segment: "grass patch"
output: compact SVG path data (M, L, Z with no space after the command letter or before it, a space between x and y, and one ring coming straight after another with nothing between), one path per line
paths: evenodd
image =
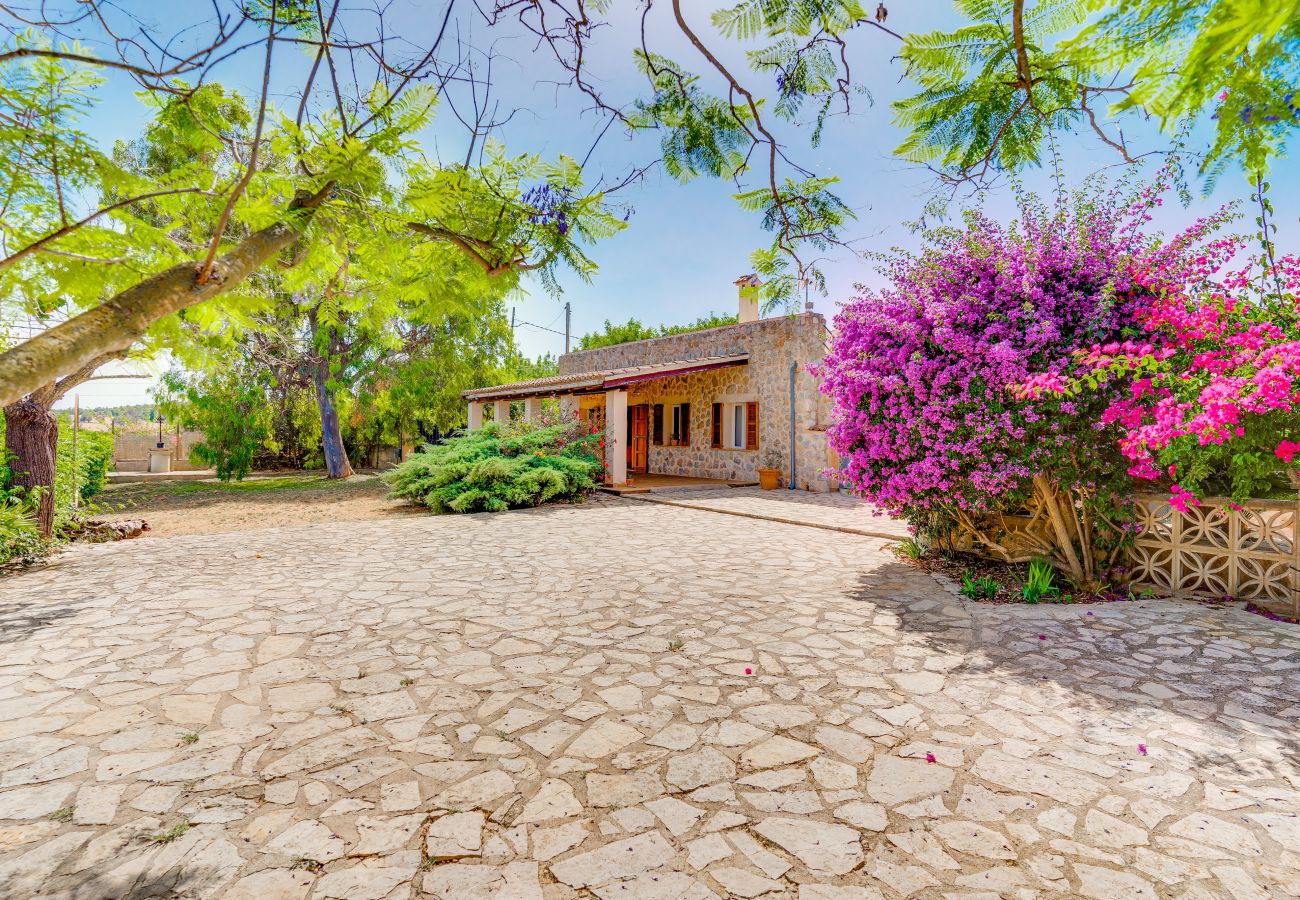
M150 836L149 840L155 843L164 844L171 843L187 832L191 827L189 821L182 821L168 830L156 833Z
M65 822L72 819L74 812L74 808L70 806L66 806L56 810L48 816L50 819L57 822Z

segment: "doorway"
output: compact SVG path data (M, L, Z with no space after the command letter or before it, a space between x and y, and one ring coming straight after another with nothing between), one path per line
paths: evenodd
M649 404L640 404L628 407L628 433L627 466L629 473L646 474L648 470L649 420Z

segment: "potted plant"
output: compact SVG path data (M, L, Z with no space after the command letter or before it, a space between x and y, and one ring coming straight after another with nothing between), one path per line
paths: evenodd
M761 490L772 490L779 488L781 477L781 467L783 463L783 454L775 448L768 448L761 454L758 472Z

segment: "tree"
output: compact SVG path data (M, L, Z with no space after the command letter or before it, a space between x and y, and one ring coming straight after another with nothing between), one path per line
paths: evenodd
M185 261L139 272L127 287L103 284L105 300L0 354L0 404L8 404L104 356L126 352L155 322L232 290L272 258L291 263L302 254L285 252L309 244L320 234L315 215L351 191L365 190L367 168L406 149L404 136L422 125L455 64L445 65L436 57L452 7L433 24L424 46L407 61L391 58L384 48L392 38L382 17L350 21L343 37L339 3L263 0L247 3L217 0L213 18L199 30L187 24L173 35L158 33L118 5L91 1L43 6L37 22L44 43L21 31L30 21L6 7L0 14L10 37L0 49L0 70L7 82L51 60L129 79L156 104L191 98L215 65L256 65L262 79L249 138L218 135L239 163L237 172L208 181L149 190L96 208L41 235L24 235L9 244L0 267L18 266L45 250L69 252L88 226L167 190L211 197L215 203L201 204L187 240L177 246ZM312 60L295 85L277 82L278 91L298 101L292 118L272 112L269 101L277 47L307 49ZM43 125L31 117L0 120L5 148L40 144ZM272 152L293 161L282 173L268 172L263 164ZM88 48L96 43L112 48L101 55ZM59 153L61 167L71 161ZM6 164L6 175L19 167Z
M907 35L900 56L922 91L894 105L895 121L910 132L897 152L915 162L934 165L946 179L984 181L991 175L1038 163L1051 133L1082 126L1089 129L1125 163L1141 154L1130 145L1114 117L1129 111L1154 117L1170 135L1206 114L1214 118L1215 138L1202 157L1201 169L1211 180L1229 166L1237 165L1253 176L1264 173L1300 120L1294 91L1300 80L1300 4L1295 0L1141 0L1137 2L1042 0L1029 7L1024 0L960 0L958 9L972 21L954 31Z
M665 326L646 326L636 319L631 317L626 324L617 324L605 319L603 331L589 333L579 338L578 349L585 350L676 334L702 330L737 323L738 317L734 315L722 315L711 312L686 325Z

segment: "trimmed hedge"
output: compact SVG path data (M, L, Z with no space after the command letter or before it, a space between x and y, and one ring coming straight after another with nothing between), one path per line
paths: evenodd
M382 477L392 489L392 495L443 512L503 511L510 508L533 507L551 501L576 501L595 488L604 468L601 459L603 439L578 422L545 426L511 425L504 428L494 423L437 445L428 445Z

